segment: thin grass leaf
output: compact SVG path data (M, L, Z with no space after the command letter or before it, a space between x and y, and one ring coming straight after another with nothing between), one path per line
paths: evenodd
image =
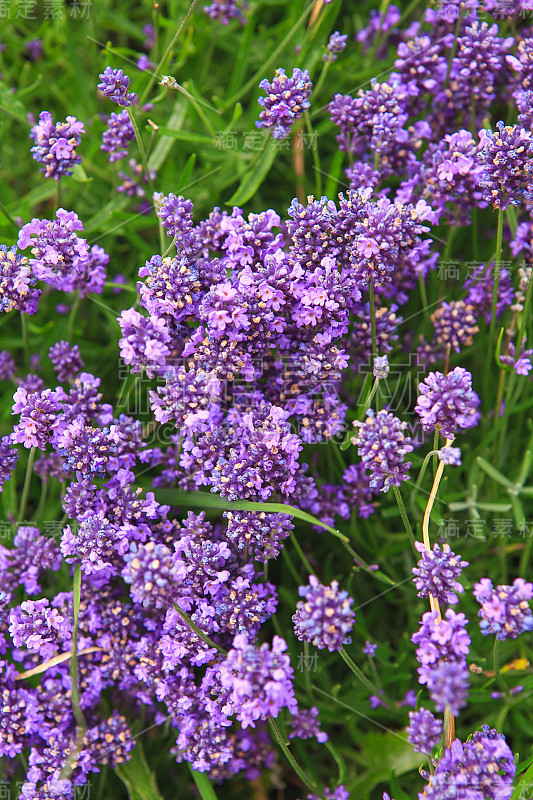
M137 745L133 751L131 759L127 762L118 766L115 770L116 773L126 786L130 800L163 800L158 787L155 775L149 768L140 741L137 741Z

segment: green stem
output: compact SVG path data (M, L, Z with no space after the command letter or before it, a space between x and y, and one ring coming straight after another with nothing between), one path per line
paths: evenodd
M498 211L496 247L495 270L492 303L490 330L490 346L494 338L499 284L502 246L504 213L501 207Z
M31 447L27 464L23 489L17 519L18 524L24 520L24 519L31 480L33 469L33 464L36 452L36 447Z
M318 791L317 787L310 778L297 763L273 718L269 715L268 719L269 725L276 741L283 752L287 760L296 774L304 784L314 793ZM319 794L323 797L322 793Z
M375 306L375 302L374 287L373 278L371 278L369 284L369 294L370 310L371 324L372 346L372 363L377 356L377 336L376 327Z
M418 274L418 279L420 292L424 315L426 322L430 322L430 314L426 287L423 273L420 270Z
M79 307L80 301L80 296L79 291L76 294L71 310L69 314L67 329L67 339L70 343L73 333L73 330Z
M161 76L161 71L170 55L175 44L181 32L186 25L192 14L199 0L192 0L191 4L185 16L164 52L155 69L151 74L146 87L139 101L139 107L143 106L156 79Z
M151 201L153 204L153 199L154 189L153 182L150 176L146 152L135 117L131 107L128 107L127 110L135 135L143 168L151 193Z
M311 146L313 158L313 162L315 173L315 193L318 199L322 196L322 174L320 158L315 134L309 112L305 110L305 122L308 134L311 139Z
M506 683L501 674L499 665L500 647L501 643L499 639L495 637L493 652L493 664L495 676L497 683L501 690L507 693L508 689Z
M375 378L371 391L368 397L365 402L365 406L364 411L366 412L367 409L370 408L371 401L372 401L378 389L380 378Z
M4 204L0 201L0 210L5 217L12 226L18 231L20 227L9 213L6 208Z
M339 652L342 658L349 668L357 678L365 687L370 692L377 695L379 691L379 687L375 686L364 674L358 666L353 661L347 653L344 647L342 647Z
M531 303L533 284L533 272L529 281L523 308L521 315L521 319L519 331L517 337L515 348L516 357L519 358L522 344L525 334L527 324L529 308Z
M78 622L81 597L81 565L76 565L74 569L73 588L73 614L74 618L72 636L72 654L70 660L69 672L71 681L71 699L74 716L80 729L86 730L86 722L81 708L80 701L78 683L78 655L77 650L78 628Z
M438 457L437 455L439 448L440 425L437 425L434 433L433 446L434 457L433 458L433 476L435 477L436 472L438 467Z
M254 88L259 81L268 71L271 65L277 59L279 55L311 12L315 4L315 0L310 1L299 18L280 43L261 66L257 72L232 96L227 100L224 106L227 109L233 105Z
M46 502L48 491L48 485L47 481L41 481L41 494L39 500L38 505L35 511L34 518L39 520L41 514Z
M399 488L393 484L393 489L400 513L406 532L409 538L411 543L416 551L415 544L415 537L409 521L407 515L405 507Z
M462 11L459 12L454 34L454 39L448 62L447 69L447 73L443 89L446 90L448 84L451 71L452 63L456 53L457 47L457 41L461 23L462 19Z
M179 615L196 634L203 641L210 647L214 648L224 655L228 654L226 650L212 641L206 634L202 632L189 616L180 608L178 604L174 603L171 605Z
M322 87L328 70L330 65L330 61L326 61L323 65L320 75L316 83L313 92L314 99L318 96L319 92Z
M177 238L177 234L173 239L168 247L162 254L161 258L163 259L168 256L168 255L174 246L176 242L178 237Z
M291 530L290 539L302 562L310 575L316 575L315 571L313 570L298 541L297 538Z
M25 312L20 312L23 346L24 357L24 361L26 369L29 369L30 361L29 336L27 316Z

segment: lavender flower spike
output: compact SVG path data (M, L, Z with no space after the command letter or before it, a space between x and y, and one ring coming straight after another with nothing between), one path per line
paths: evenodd
M136 93L128 93L129 81L129 77L124 74L122 69L117 69L107 66L104 73L100 74L101 82L97 87L104 95L121 107L125 108L131 106L136 100Z
M256 127L261 128L273 127L273 139L280 140L286 138L289 134L292 125L310 105L309 99L312 89L312 84L309 78L309 72L296 68L293 71L292 77L288 78L284 69L279 68L276 72L272 83L265 79L259 84L260 88L266 91L266 97L259 98L258 102L263 108L256 123Z

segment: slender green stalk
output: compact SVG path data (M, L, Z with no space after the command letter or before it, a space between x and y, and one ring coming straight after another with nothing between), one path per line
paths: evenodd
M175 244L177 240L177 235L176 235L166 250L163 252L161 257L164 258L169 255L170 252L175 245Z
M434 433L433 448L434 457L433 458L433 476L435 477L436 472L438 467L438 459L437 454L439 450L440 425L437 425Z
M26 470L22 494L17 517L17 523L24 521L28 496L30 487L34 460L36 452L36 447L31 447L29 455Z
M490 329L490 343L492 343L494 336L499 285L502 247L504 213L501 207L498 211L496 247L495 268L492 303Z
M519 358L522 344L526 330L533 289L533 272L531 278L529 281L523 308L521 315L521 320L515 347L517 358Z
M430 314L428 300L427 292L424 277L422 271L419 271L418 275L418 279L420 292L424 315L426 322L430 322Z
M357 678L365 687L369 691L373 694L378 694L379 690L379 687L375 686L364 674L361 670L353 661L347 653L343 646L339 652L342 658L349 668Z
M373 278L371 278L369 284L369 295L370 309L371 325L372 347L372 363L378 355L377 348L377 336L376 327L375 304L374 285Z
M80 302L80 295L79 291L75 293L75 298L70 311L68 320L67 331L67 340L70 342L73 333L74 323L77 316L78 311Z
M312 10L315 4L315 0L310 1L299 18L280 43L273 51L255 74L232 96L228 99L224 105L225 109L231 107L251 90L256 87L257 83L267 74L270 67L276 60L285 47L290 41Z
M315 175L315 193L318 199L322 196L322 172L316 137L313 127L310 114L307 110L305 113L305 122L308 135L311 139L311 145Z
M73 711L78 727L83 730L86 730L86 723L80 703L78 684L78 655L77 648L78 626L79 611L81 598L81 565L76 565L74 569L73 588L73 616L74 618L72 636L72 653L70 663L69 671L71 682L71 699Z
M128 107L127 110L135 135L144 172L150 188L151 196L151 200L153 203L153 197L154 189L153 182L150 176L150 172L148 164L146 152L135 117L131 107Z
M500 649L501 643L499 639L495 636L493 651L493 665L496 681L501 690L507 693L508 689L507 685L501 673L499 664L500 660Z
M313 97L315 98L318 96L319 92L323 85L330 65L329 61L324 62L324 63L320 74L318 80L315 85L313 91Z
M186 613L180 608L178 604L174 603L171 605L179 615L186 623L209 647L217 649L222 654L226 655L227 651L219 645L214 642L204 633L200 629Z
M300 545L296 537L291 530L290 539L293 545L306 569L310 575L315 575L315 572L311 566Z
M46 503L48 491L48 481L41 481L41 492L38 504L34 514L35 519L39 520Z
M404 527L409 538L411 543L416 551L415 544L415 537L412 528L408 519L405 507L399 488L393 484L393 489Z
M182 31L187 24L199 0L192 0L191 4L185 16L176 31L169 44L165 50L154 71L150 75L150 77L146 87L139 101L139 106L142 107L147 98L152 87L157 78L161 77L161 72L167 60L171 54L174 46Z
M5 217L12 226L13 227L18 231L20 227L9 213L6 208L4 204L0 201L0 210Z
M318 788L311 779L296 761L274 720L270 715L268 718L269 725L276 741L295 773L311 792L315 793L318 792ZM319 792L320 796L323 797L323 793Z
M460 10L456 24L453 43L450 53L448 61L447 69L447 73L443 89L446 90L449 80L451 72L452 63L456 53L457 49L457 41L460 29L463 13L462 15L462 10Z
M24 357L24 361L26 369L29 369L30 360L29 337L27 314L23 312L20 312L23 346Z
M369 408L374 397L378 389L380 378L376 377L373 384L371 391L368 397L365 402L364 413Z

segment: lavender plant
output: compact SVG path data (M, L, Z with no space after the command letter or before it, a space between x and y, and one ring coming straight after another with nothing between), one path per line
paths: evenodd
M533 486L531 303L533 284L530 3L520 0L436 0L430 4L312 0L307 3L180 2L150 10L115 0L105 4L48 4L5 12L0 80L2 179L0 206L0 716L1 796L36 800L83 797L299 800L516 800L531 793L532 610Z

